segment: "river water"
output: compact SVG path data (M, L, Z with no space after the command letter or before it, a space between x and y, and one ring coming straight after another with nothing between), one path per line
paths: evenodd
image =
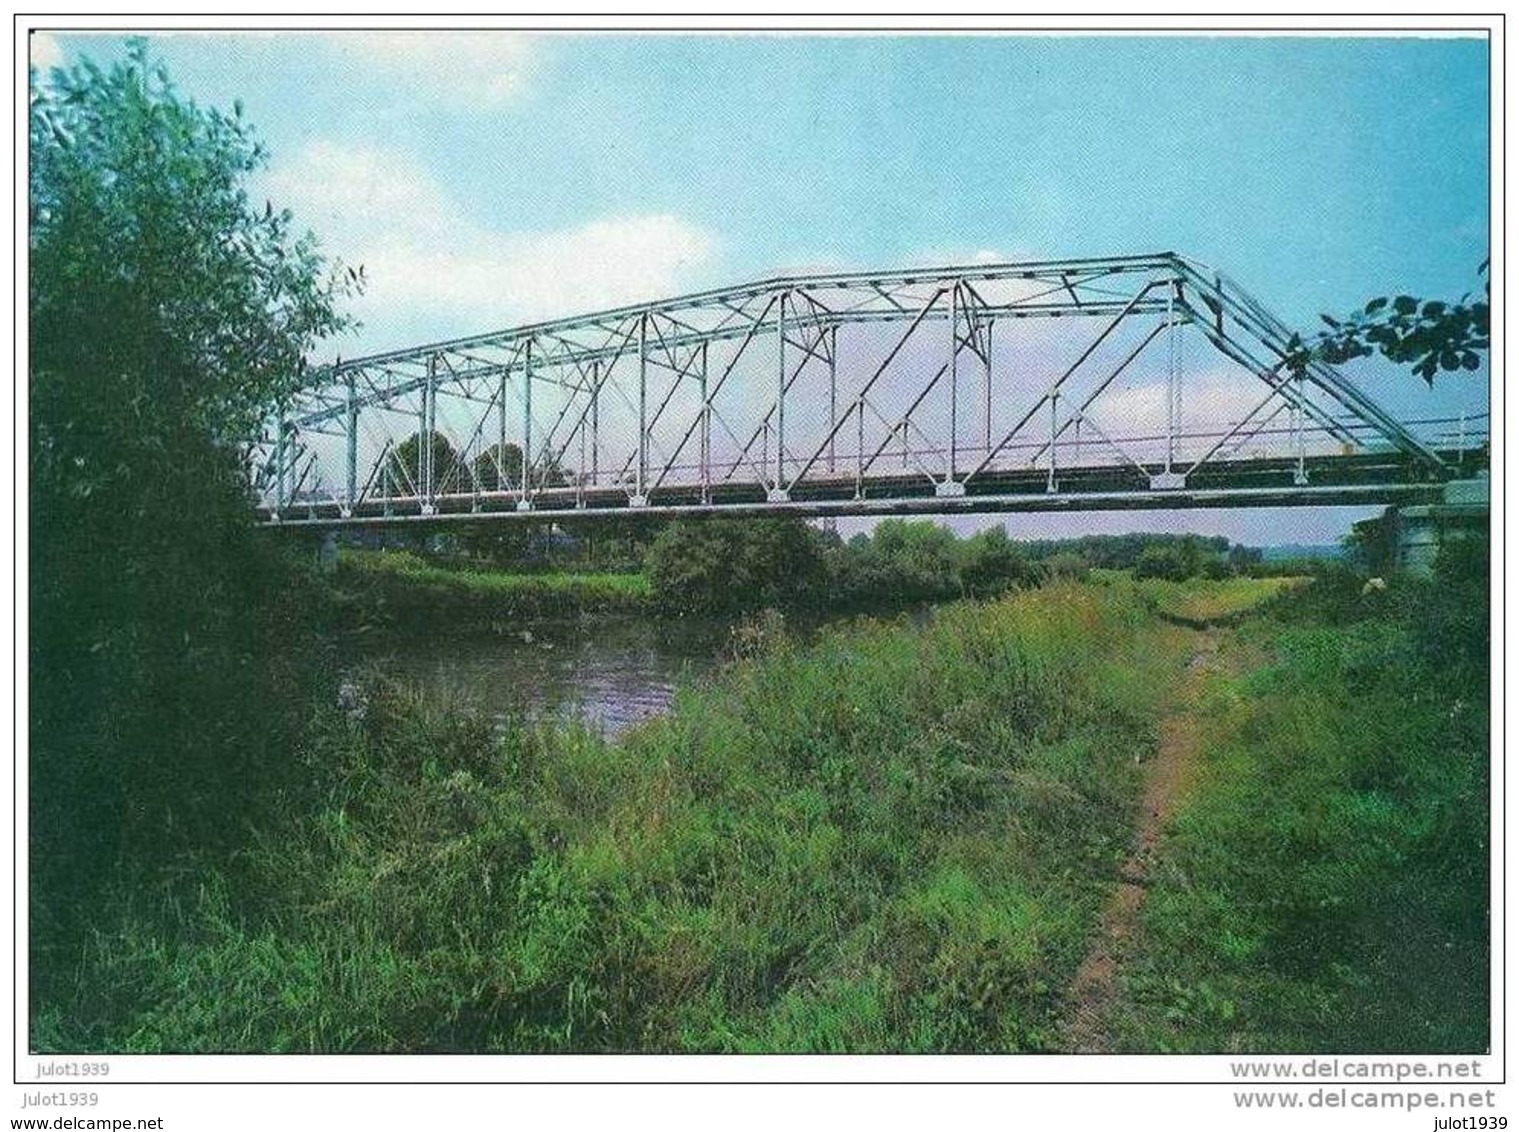
M387 676L453 702L465 701L501 722L522 716L580 718L611 737L667 709L678 686L698 679L721 664L730 642L731 624L720 621L605 617L529 623L509 632L489 635L450 634L364 638L345 647L344 673L378 669Z

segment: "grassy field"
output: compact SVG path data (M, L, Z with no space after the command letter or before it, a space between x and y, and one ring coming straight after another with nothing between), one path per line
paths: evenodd
M1145 602L1162 616L1199 627L1229 622L1255 609L1276 596L1304 585L1309 579L1272 577L1262 578L1239 577L1224 579L1191 578L1181 583L1149 579L1134 583Z
M66 1001L44 1004L33 1025L38 1049L122 1051L1059 1051L1068 993L1131 853L1137 801L1172 689L1203 634L1161 620L1157 609L1236 615L1273 589L1253 582L1142 586L1115 575L942 608L926 623L865 621L828 628L804 648L768 622L745 635L749 653L709 684L683 692L672 713L609 743L586 729L556 724L493 732L485 719L378 687L360 711L317 710L300 756L311 782L280 827L262 830L237 877L209 877L187 896L121 891ZM1163 839L1138 938L1122 956L1110 1045L1140 1051L1294 1048L1472 1049L1484 1024L1483 717L1456 694L1475 674L1449 671L1421 698L1391 710L1430 670L1417 617L1353 605L1347 626L1292 595L1222 635L1227 665L1207 675L1202 767Z
M585 612L644 612L651 607L653 594L648 578L644 574L547 572L541 573L512 573L440 566L408 551L343 550L333 586L336 605L349 621L380 628L436 627L441 623L489 631L517 619Z
M1480 1052L1488 1048L1488 726L1485 653L1485 591L1466 586L1363 597L1352 584L1336 596L1326 583L1289 595L1231 637L1236 662L1205 674L1207 733L1200 772L1161 846L1136 948L1129 958L1109 1048L1127 1052L1314 1051Z

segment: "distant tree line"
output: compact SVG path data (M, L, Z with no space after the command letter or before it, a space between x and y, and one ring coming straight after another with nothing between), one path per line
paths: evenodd
M1132 571L1138 577L1178 580L1276 572L1259 549L1237 545L1222 537L1138 534L1015 543L1000 525L963 538L933 521L886 520L846 541L790 518L684 520L669 524L650 543L644 561L656 593L667 607L691 612L720 613L770 606L868 609L963 598L984 598L1062 578L1079 578L1094 568Z
M933 522L889 519L847 541L791 518L681 520L667 525L651 543L644 563L661 603L675 610L713 614L767 607L873 608L974 596L983 597L1038 583L1043 577L1000 527L963 539Z
M484 523L436 536L414 531L386 532L366 537L449 560L513 571L647 572L662 606L675 611L718 615L768 607L865 610L964 598L984 598L1058 579L1080 579L1093 569L1132 571L1136 577L1174 580L1310 573L1315 565L1296 560L1266 561L1263 550L1233 543L1225 537L1144 533L1017 542L1000 525L965 537L930 520L887 519L847 540L793 517L659 519L576 519L561 528L548 518L532 523Z

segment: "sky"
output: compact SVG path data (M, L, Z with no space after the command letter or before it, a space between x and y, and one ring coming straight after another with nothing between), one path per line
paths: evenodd
M267 32L152 36L152 44L185 94L223 108L239 99L273 155L251 191L293 211L335 257L365 266L370 289L352 305L364 328L332 349L347 356L797 270L1176 251L1221 268L1289 323L1311 329L1321 312L1347 312L1386 292L1453 299L1474 288L1488 242L1488 57L1485 39L701 35ZM1333 542L1363 510L1289 511L1012 519L1014 534L1193 528L1251 541ZM1485 408L1486 381L1450 379L1429 393L1415 377L1373 366L1351 376L1402 417ZM42 67L121 54L120 37L34 33L32 61Z

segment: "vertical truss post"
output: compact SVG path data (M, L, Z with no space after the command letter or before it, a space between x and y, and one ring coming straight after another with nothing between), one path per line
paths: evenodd
M705 341L701 344L701 360L699 374L700 413L699 464L701 491L701 503L710 504L711 475L710 459L711 455L711 409L708 390L708 355L709 343Z
M276 442L275 465L276 475L275 506L276 514L283 510L289 502L288 495L287 465L288 459L288 437L289 423L283 405L276 419Z
M936 484L936 496L959 496L964 494L964 486L957 481L958 415L958 359L960 348L960 325L962 317L975 334L974 312L962 302L963 281L956 280L949 289L949 356L947 364L948 374L948 430L945 478ZM904 456L906 436L904 424Z
M436 392L438 356L433 354L428 357L422 412L422 427L419 439L419 468L421 503L421 513L428 516L435 513L434 499L436 490L433 440L436 418Z
M960 286L958 282L950 288L949 344L949 418L948 457L946 483L955 479L958 418L958 344L960 309Z
M1306 454L1306 432L1304 427L1303 398L1303 377L1300 371L1293 380L1295 385L1296 393L1292 406L1292 427L1296 464L1294 475L1294 484L1298 486L1306 485L1308 481L1305 464Z
M503 366L499 373L499 386L495 394L497 402L497 430L495 490L502 492L508 490L508 477L506 469L506 454L508 438L508 411L507 406L509 394L509 367Z
M855 406L857 421L856 437L857 441L857 453L855 479L855 493L854 498L858 500L863 499L863 481L865 454L864 421L865 402L863 392L856 400Z
M1057 417L1058 413L1059 391L1054 391L1049 398L1050 407L1049 422L1049 466L1047 486L1047 493L1055 493L1057 489L1057 446L1058 428Z
M1165 332L1167 349L1166 376L1166 408L1165 463L1163 472L1149 474L1151 490L1175 490L1185 486L1186 474L1177 470L1179 459L1178 445L1182 432L1182 374L1180 328L1183 324L1182 312L1184 305L1180 279L1173 280L1166 294L1166 305L1163 324L1155 332ZM1077 416L1078 429L1082 419Z
M586 461L586 422L583 416L578 425L579 441L579 453L578 466L575 477L576 490L575 494L576 508L583 508L585 504L584 496Z
M837 413L837 354L838 326L834 325L829 332L828 364L829 368L829 406L830 432L828 442L828 468L830 475L836 472L836 437L838 420Z
M1183 306L1183 298L1180 281L1177 280L1168 300L1168 304L1174 299L1175 311L1174 322L1169 332L1172 340L1172 352L1175 381L1172 413L1174 414L1176 439L1179 445L1184 432L1183 407L1183 395L1185 378L1184 339L1181 332L1186 323L1182 310Z
M631 506L643 506L647 501L645 487L647 472L648 427L647 422L647 339L648 313L643 313L639 321L639 358L638 435L634 495L630 502Z
M531 510L532 504L531 496L532 426L533 341L529 339L524 347L524 376L521 465L521 497L516 505L519 511Z
M351 371L346 377L345 432L346 448L346 472L345 499L341 514L346 518L351 516L357 501L358 489L357 479L358 423L358 407L355 375Z
M1172 475L1175 458L1177 419L1177 390L1178 378L1176 332L1174 305L1174 291L1168 291L1166 302L1167 345L1167 404L1165 472Z
M591 366L591 480L593 488L599 484L599 408L600 374L599 361L592 361Z
M992 337L994 322L989 318L986 323L984 367L983 372L983 428L984 448L990 453L992 441Z
M777 355L778 359L775 414L775 432L776 436L775 457L772 474L773 483L766 497L773 502L785 501L788 497L784 476L785 400L787 384L786 357L785 347L786 319L785 315L788 292L782 291L777 307Z

